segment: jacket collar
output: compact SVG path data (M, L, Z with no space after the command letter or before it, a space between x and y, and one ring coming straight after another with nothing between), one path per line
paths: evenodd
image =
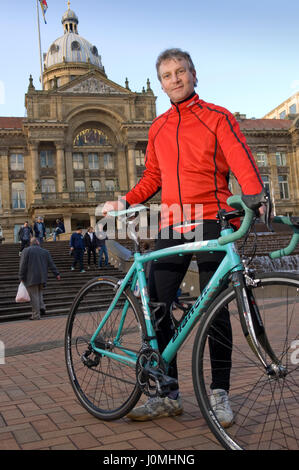
M199 101L199 97L197 93L194 91L190 96L183 100L177 103L175 103L171 102L171 105L172 109L176 111L185 109Z

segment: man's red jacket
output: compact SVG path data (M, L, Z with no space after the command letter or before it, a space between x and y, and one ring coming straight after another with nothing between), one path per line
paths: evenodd
M253 156L234 116L227 109L206 102L200 99L194 92L189 98L177 104L173 104L169 110L155 119L150 127L145 162L146 169L138 183L126 194L125 199L129 205L145 202L162 187L161 203L162 201L161 227L184 221L187 212L182 209L185 205L193 207L186 217L190 220L196 217L195 204L202 204L204 219L216 220L216 215L219 209L231 210L226 201L231 194L228 188L229 169L234 174L241 187L243 194L252 195L260 193L263 188L263 182ZM175 204L181 208L180 220L176 217L170 217L167 208Z

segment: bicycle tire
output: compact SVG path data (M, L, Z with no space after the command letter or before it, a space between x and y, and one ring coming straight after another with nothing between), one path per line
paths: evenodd
M127 365L105 356L100 356L93 352L87 358L99 363L90 367L83 363L82 357L88 349L90 339L103 318L118 286L118 279L110 277L100 277L92 280L82 287L73 302L67 322L65 336L65 358L70 381L76 396L85 409L93 415L100 419L109 421L123 417L135 406L141 396L141 392L137 384L135 367ZM116 306L110 315L101 332L101 340L109 343L112 351L122 354L122 346L138 354L142 344L142 340L145 330L144 316L136 299L129 289L125 289ZM114 337L117 330L121 310L126 301L129 305L123 327L120 348L113 345Z
M249 347L242 331L233 288L228 288L217 297L201 320L194 342L192 357L192 373L194 389L200 409L212 432L221 444L228 450L299 449L299 424L298 420L299 382L299 280L298 274L280 273L268 273L256 275L261 281L259 287L252 287L255 299L258 305L268 338L273 349L288 371L286 377L271 378L266 374L265 369ZM209 400L212 371L209 348L209 337L214 336L217 332L219 344L232 350L229 397L234 416L234 424L227 428L222 427L215 416ZM224 307L228 307L233 331L232 345L228 346L215 326L219 313ZM222 361L222 372L226 365ZM221 360L216 365L221 365Z

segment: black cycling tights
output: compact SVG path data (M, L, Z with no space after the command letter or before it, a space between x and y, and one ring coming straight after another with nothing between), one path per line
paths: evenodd
M152 302L160 302L165 304L165 308L159 310L156 314L156 321L164 315L156 332L160 352L162 352L170 340L173 335L174 329L170 314L170 308L182 281L188 269L192 255L186 255L182 256L176 255L152 262L149 277L149 295ZM228 309L223 309L217 320L213 325L217 331L211 337L209 342L212 371L212 378L211 389L221 388L229 392L229 383L231 364L231 355L232 333ZM220 252L212 253L204 252L197 255L197 261L199 272L199 278L200 290L202 291L207 284L219 265L225 255ZM160 231L159 237L156 241L155 248L157 250L190 242L190 237L187 238L175 239L170 229L169 237L165 239ZM215 221L205 221L203 227L203 240L214 239L220 237L220 225ZM169 367L168 375L177 379L178 377L176 358L174 358ZM221 340L217 341L217 336L220 336ZM227 338L227 346L223 339ZM221 361L225 367L221 369Z

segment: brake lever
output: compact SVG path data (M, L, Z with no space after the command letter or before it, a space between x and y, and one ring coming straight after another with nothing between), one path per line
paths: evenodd
M270 232L274 232L274 230L271 224L272 206L271 198L270 197L268 192L267 192L264 198L264 201L262 201L262 206L263 204L265 208L265 212L261 215L259 215L260 217L261 222L265 224L267 228Z

